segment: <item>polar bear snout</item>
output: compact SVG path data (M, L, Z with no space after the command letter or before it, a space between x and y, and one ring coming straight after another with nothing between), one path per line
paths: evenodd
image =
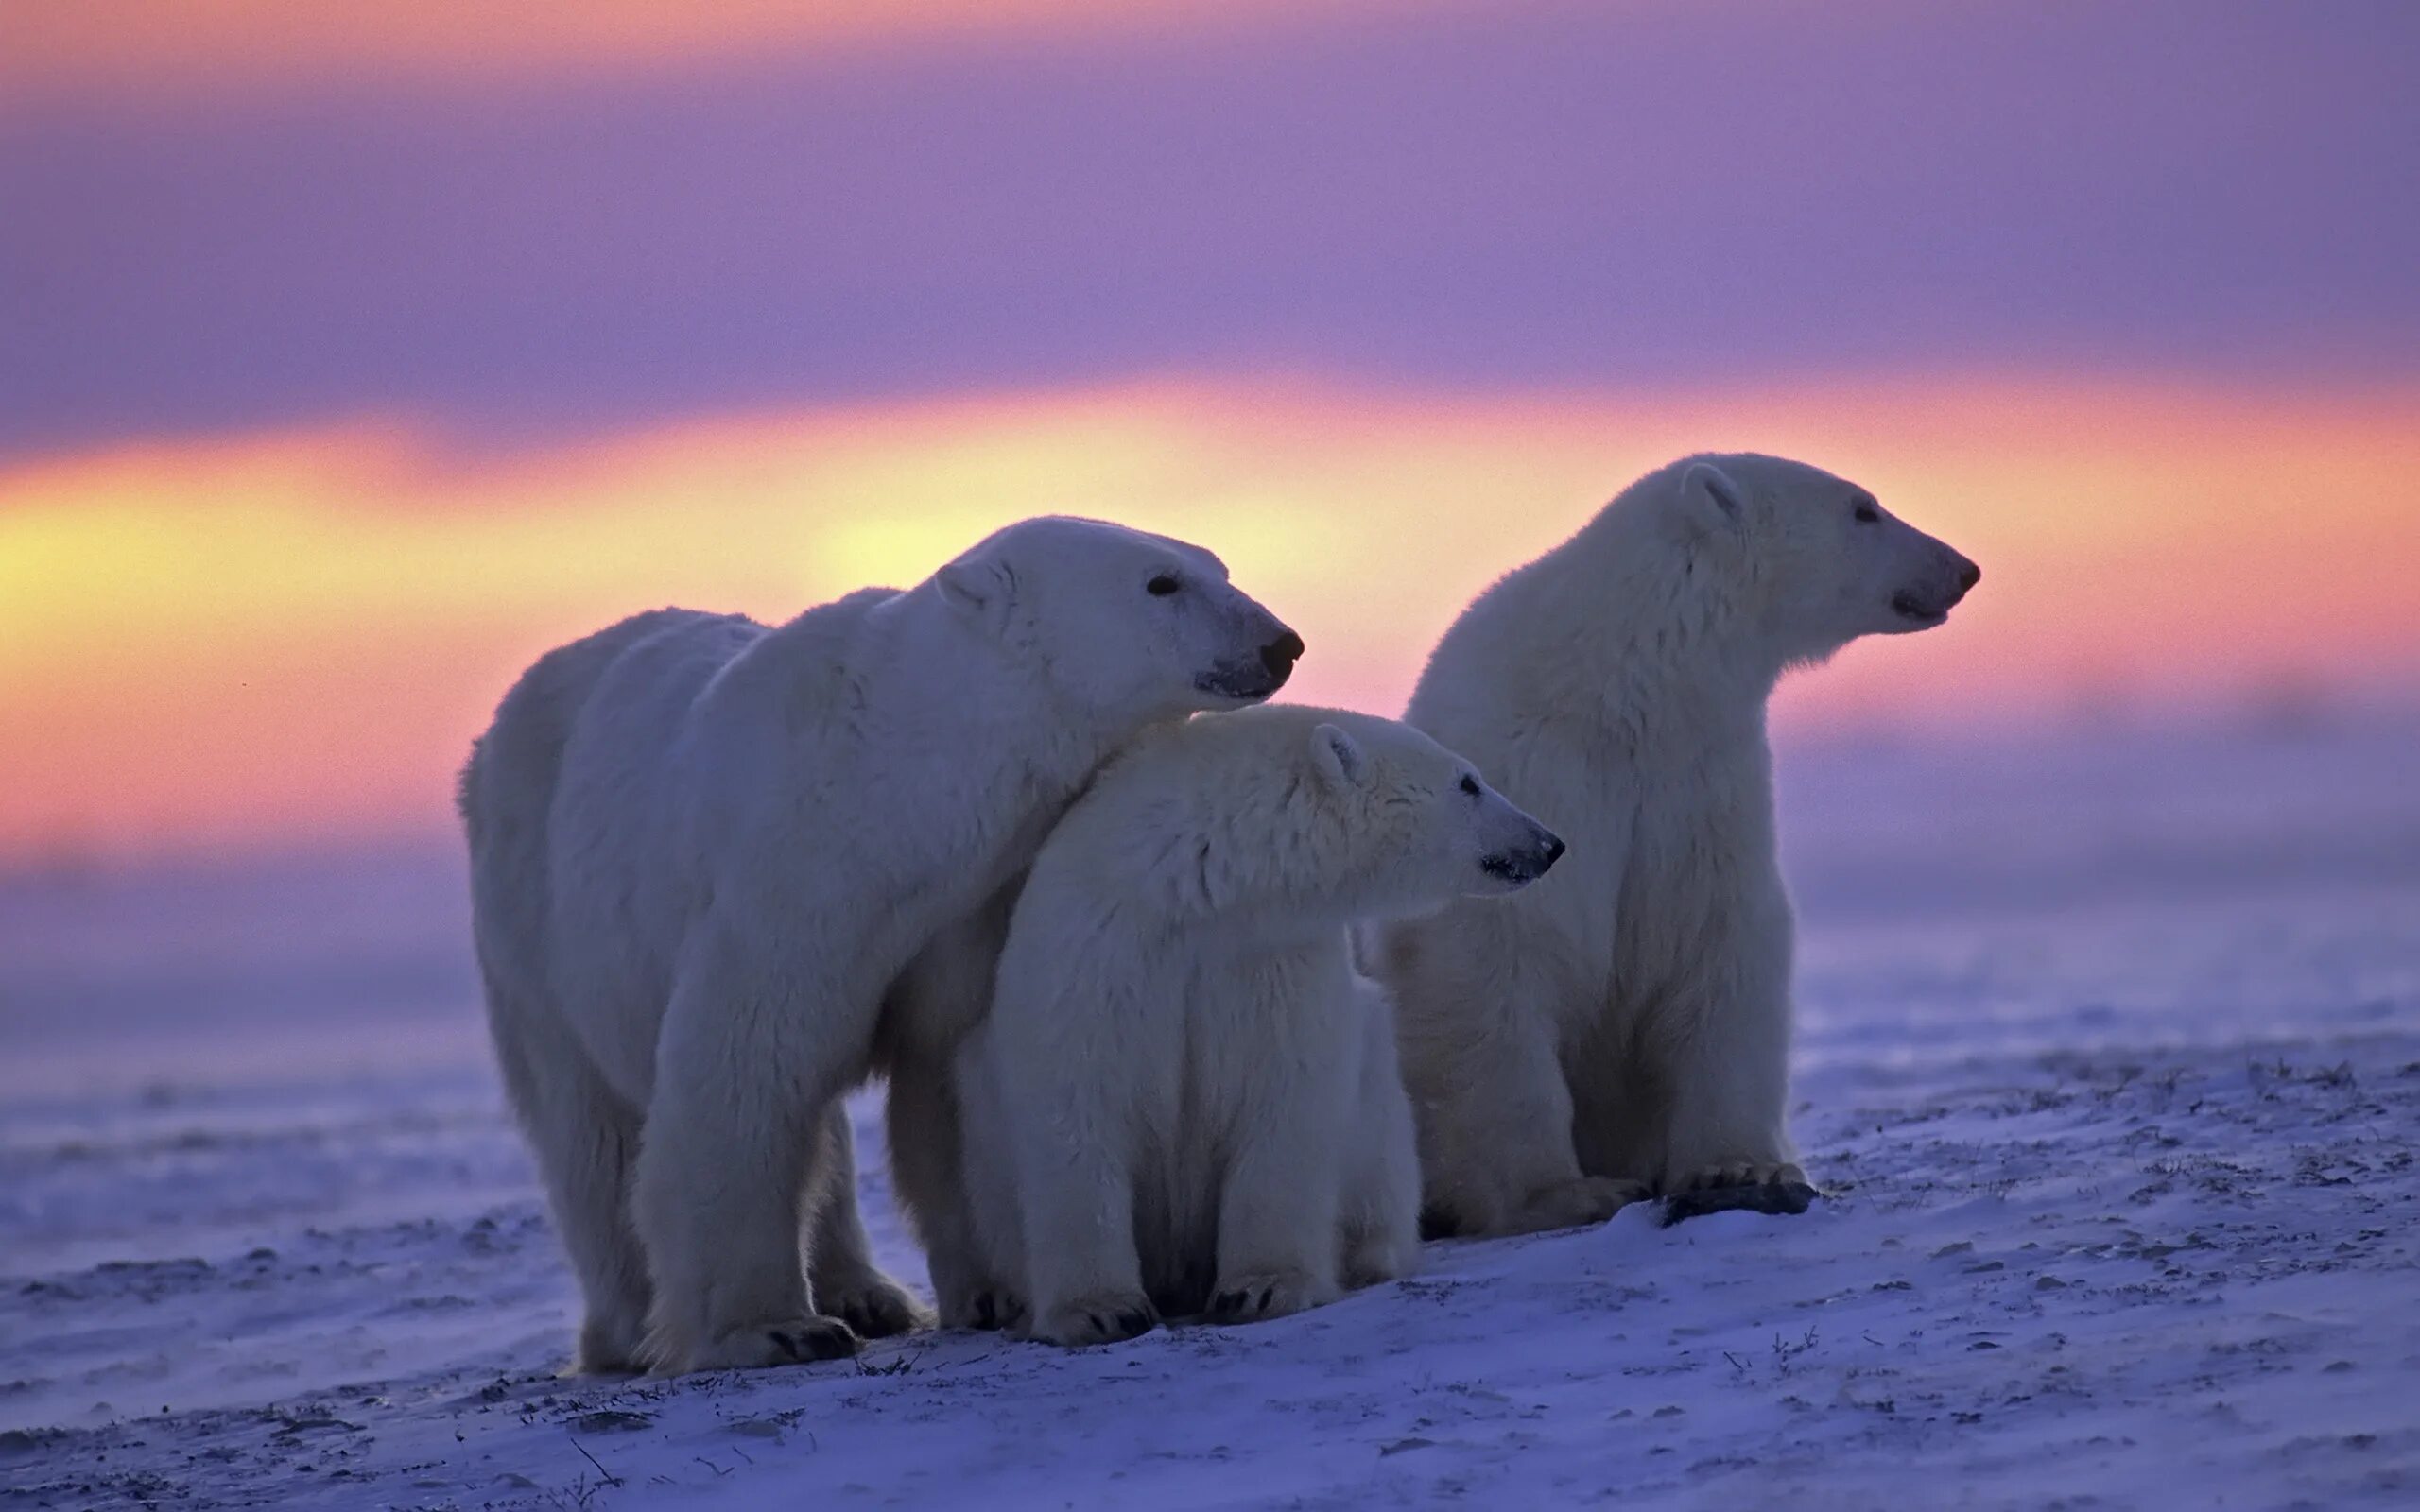
M1275 632L1251 652L1223 660L1196 680L1200 690L1219 696L1250 701L1267 698L1281 689L1288 679L1295 663L1305 652L1305 643L1296 632L1270 618L1266 621Z
M1902 588L1893 594L1890 606L1906 628L1922 629L1943 623L1952 609L1980 581L1981 570L1976 563L1945 543L1927 538L1931 561L1917 582Z
M1297 632L1288 629L1260 649L1260 659L1266 670L1281 683L1289 676L1294 662L1304 655L1306 646Z
M1523 845L1489 852L1480 860L1480 870L1504 885L1503 890L1510 891L1523 887L1542 877L1566 850L1565 843L1551 832L1532 824L1533 833Z

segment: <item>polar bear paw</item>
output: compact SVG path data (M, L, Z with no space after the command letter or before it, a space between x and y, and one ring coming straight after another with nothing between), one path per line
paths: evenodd
M1220 1278L1205 1317L1215 1324L1241 1324L1283 1316L1334 1301L1337 1290L1304 1272L1286 1270Z
M1603 1223L1627 1205L1652 1196L1651 1189L1644 1182L1598 1177L1583 1177L1576 1180L1532 1193L1525 1203L1512 1231L1528 1232L1592 1226Z
M674 1365L676 1373L708 1370L765 1368L854 1357L862 1348L862 1340L845 1322L834 1317L810 1315L779 1322L754 1324L728 1330Z
M1026 1322L1028 1310L1025 1300L995 1282L959 1286L943 1290L939 1297L939 1322L943 1329L974 1331L1019 1331Z
M632 1316L592 1314L583 1321L574 1360L564 1372L566 1376L636 1374L644 1371L646 1360L644 1322Z
M984 1331L1014 1331L1024 1327L1030 1310L1025 1300L1003 1288L986 1288L977 1292L967 1305L964 1319L959 1326Z
M1353 1246L1340 1265L1340 1280L1347 1290L1357 1290L1394 1280L1412 1274L1419 1268L1418 1243L1400 1244L1391 1239L1370 1239Z
M1729 1187L1807 1185L1806 1175L1798 1164L1787 1162L1728 1161L1691 1171L1670 1185L1670 1193L1683 1194Z
M1028 1335L1031 1339L1071 1348L1115 1343L1137 1337L1156 1327L1160 1320L1157 1311L1147 1296L1137 1293L1095 1296L1057 1304L1036 1318Z
M931 1314L897 1281L877 1272L852 1282L818 1291L815 1301L844 1323L862 1339L885 1338L908 1332L932 1322Z

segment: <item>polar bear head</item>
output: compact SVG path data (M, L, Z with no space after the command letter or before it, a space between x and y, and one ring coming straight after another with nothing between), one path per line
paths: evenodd
M1233 708L1266 698L1283 686L1305 647L1300 637L1252 598L1232 586L1220 559L1197 546L1099 521L1046 516L1004 527L941 569L932 583L942 601L1013 666L1044 682L1049 695L1104 727L1132 727L1194 712Z
M1201 815L1200 864L1217 878L1210 885L1230 898L1285 899L1309 923L1419 915L1461 897L1512 893L1543 876L1564 851L1564 841L1486 782L1474 766L1407 723L1343 711L1299 706L1274 706L1195 720L1170 736L1197 752L1191 781L1209 801Z
M1720 613L1784 664L1820 661L1861 635L1910 632L1939 625L1979 578L1981 570L1953 548L1892 516L1868 490L1806 463L1747 454L1691 457L1645 481L1661 495L1667 519L1689 545L1689 572L1705 571Z
M1557 835L1490 785L1472 765L1412 727L1397 721L1329 710L1309 731L1309 762L1321 802L1361 862L1366 917L1426 911L1459 897L1516 892L1544 875L1566 849Z

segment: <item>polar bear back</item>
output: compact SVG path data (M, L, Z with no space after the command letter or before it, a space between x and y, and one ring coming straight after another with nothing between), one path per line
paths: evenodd
M602 1073L629 1099L643 1106L651 1088L656 1020L670 993L679 949L715 893L714 868L732 853L719 803L753 785L768 716L747 699L745 661L778 632L743 616L669 610L600 668L564 733L550 816L545 882L548 986L555 1000L586 1005L572 1023ZM822 768L844 782L854 762L848 741L827 737L841 650L872 605L894 596L890 590L868 590L812 610L784 633L825 642L825 654L804 663L818 672L798 689L789 756L804 769ZM801 861L844 839L803 824Z

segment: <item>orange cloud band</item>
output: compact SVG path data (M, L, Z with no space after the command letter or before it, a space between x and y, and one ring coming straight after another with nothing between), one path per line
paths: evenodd
M226 93L268 83L390 77L484 80L653 71L717 60L925 43L955 36L1136 34L1253 25L1311 11L1370 11L1371 0L583 0L562 4L512 5L469 0L30 0L0 9L0 110L12 98L115 93Z
M2405 678L2420 668L2420 601L2397 576L2420 559L2420 397L2402 391L2294 401L2170 388L1975 381L1694 396L1374 394L1324 386L1167 385L738 418L467 464L391 426L139 446L0 472L0 854L272 840L442 824L451 772L504 687L539 650L635 610L673 601L779 617L865 582L908 583L998 523L1046 510L1098 514L1205 542L1311 642L1294 696L1394 711L1442 627L1492 576L1560 541L1627 478L1686 450L1751 447L1806 456L1874 487L1889 506L1984 563L1985 586L1944 630L1861 646L1785 689L1784 723L1885 721L1943 728L2026 718L2086 696L2188 697L2274 679Z

